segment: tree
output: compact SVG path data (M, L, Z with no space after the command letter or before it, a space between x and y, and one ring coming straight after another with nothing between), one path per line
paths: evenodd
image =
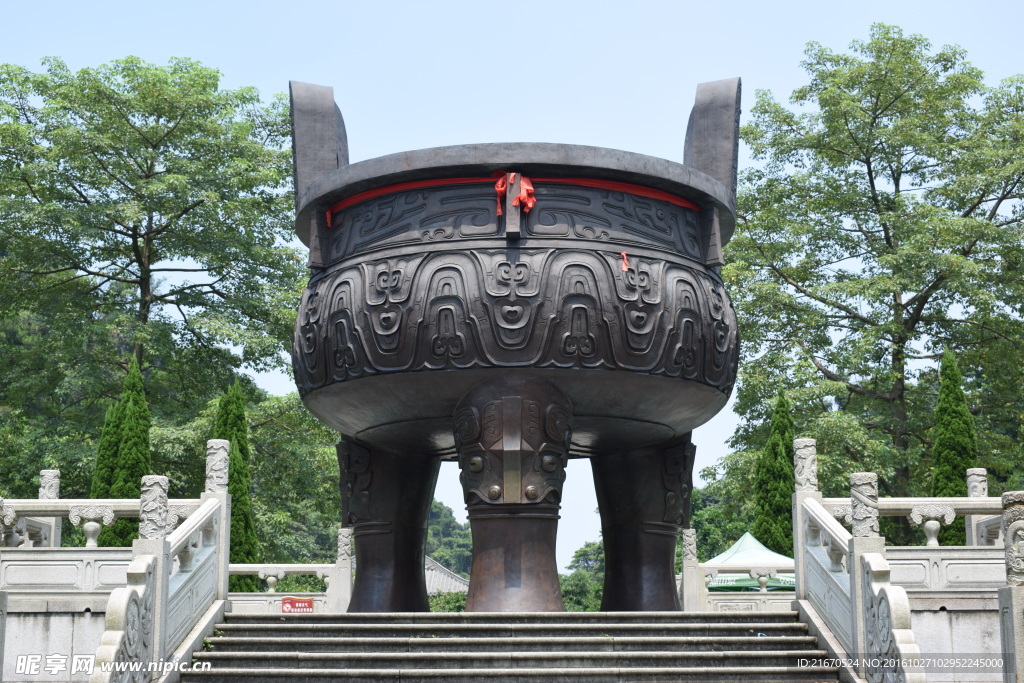
M935 394L935 361L946 346L965 359L973 382L972 405L986 419L981 436L986 467L1005 474L1020 451L1019 411L1024 363L1024 209L1024 78L1017 75L990 89L956 46L933 51L927 40L878 23L867 41L855 41L846 55L811 42L804 65L810 82L792 94L799 111L788 110L766 92L758 92L751 123L741 133L761 167L744 172L737 231L728 247L723 275L735 299L744 343L736 410L747 419L731 442L741 450L759 450L767 441L763 404L782 385L794 401L800 432L819 439L826 495L845 495L847 473L859 470L879 472L882 495L925 494L926 470L933 445L929 430Z
M452 509L435 499L431 504L427 530L426 553L448 569L465 577L469 577L472 561L472 536L469 522L461 524L455 519Z
M121 398L117 405L108 409L92 483L91 494L93 498L140 498L142 477L152 473L149 436L151 419L141 375L137 362L131 358ZM118 519L114 524L104 528L98 539L99 546L130 547L138 532L138 520Z
M755 486L754 493L756 504L752 533L762 544L774 551L788 556L793 553L792 516L791 502L795 487L793 456L794 421L791 414L792 408L784 393L780 391L777 396L772 413L768 443L755 460Z
M302 265L295 250L285 245L291 240L290 158L286 103L280 98L265 108L254 89L220 90L218 72L191 60L175 59L159 67L131 57L73 73L60 59L45 59L46 73L35 73L14 65L0 65L0 251L0 317L27 313L46 318L54 307L73 309L84 345L46 347L42 354L67 353L68 358L49 358L55 366L69 368L86 400L111 393L111 371L131 351L160 399L157 410L186 416L242 364L255 368L276 365L291 336L295 296L301 287ZM229 343L242 350L239 358L228 349Z
M213 437L230 441L228 477L228 491L231 496L231 518L230 561L234 563L255 563L259 561L259 542L254 523L251 500L250 455L244 396L237 381L220 399L214 424ZM234 591L259 591L260 581L254 576L232 576L230 589Z
M967 497L966 469L976 466L978 448L973 417L970 413L965 395L962 389L962 378L954 355L947 350L942 358L938 402L935 410L932 484L932 497ZM964 516L958 516L953 524L940 530L939 539L943 545L966 545Z

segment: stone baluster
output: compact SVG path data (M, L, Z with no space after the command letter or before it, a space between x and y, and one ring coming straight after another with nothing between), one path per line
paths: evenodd
M1020 672L1024 671L1024 491L1013 491L1002 494L1003 518L1002 522L1004 543L1007 586L999 590L999 610L1001 625L1001 649L1004 659L1004 672L1010 672L1004 680L1019 680Z
M947 504L927 503L928 504L915 505L907 518L916 525L923 525L924 532L927 540L926 545L932 547L940 546L937 536L941 525L950 525L955 519L955 512L952 506Z
M51 500L59 498L60 488L60 470L40 470L40 483L38 493L38 499L42 499ZM61 532L62 518L52 518L50 522L50 527L48 533L48 539L45 545L48 547L60 547L61 543Z
M767 591L767 583L772 578L776 578L777 574L777 570L775 568L767 567L754 567L749 570L749 574L751 578L756 578L759 585L759 591L763 593Z
M117 518L110 505L96 504L87 505L74 505L70 507L68 518L70 522L76 526L80 524L86 537L85 548L98 547L98 538L103 526L112 524Z
M142 477L140 503L139 524L139 534L141 538L150 539L164 539L169 532L168 478L164 476L148 475Z
M988 497L988 487L987 470L983 468L970 468L966 470L967 489L968 497ZM965 519L966 533L966 542L967 546L987 545L987 540L979 537L976 525L981 516L977 515L967 515Z

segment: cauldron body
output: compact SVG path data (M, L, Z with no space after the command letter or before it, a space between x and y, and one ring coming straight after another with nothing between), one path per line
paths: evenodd
M458 457L474 534L474 560L468 610L561 610L554 556L555 527L567 457L589 457L595 469L608 562L605 609L678 609L672 565L678 528L687 524L693 453L689 433L724 407L736 376L738 341L735 315L718 272L720 249L732 230L732 188L693 168L641 155L587 147L541 144L476 145L409 152L351 165L340 163L333 171L323 148L339 138L302 112L324 107L324 92L293 83L299 234L310 247L312 276L300 306L293 345L293 366L300 393L313 414L348 437L339 446L345 524L353 526L359 567L350 612L425 609L422 581L423 530L440 459Z

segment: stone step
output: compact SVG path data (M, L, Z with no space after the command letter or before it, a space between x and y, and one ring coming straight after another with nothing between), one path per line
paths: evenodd
M688 652L703 652L729 650L799 650L816 648L817 638L808 635L752 637L745 636L639 637L623 636L563 637L553 640L549 637L489 638L485 637L475 638L471 641L472 647L489 651L577 651L581 650L631 652L654 650L674 650ZM305 638L297 637L223 637L209 637L209 642L217 652L237 652L246 651L269 652L456 652L467 649L467 640L462 637L402 637L388 638L366 637Z
M288 669L214 668L209 671L184 672L181 676L182 683L197 683L211 681L222 683L293 683L305 681L320 683L424 683L485 681L489 683L521 683L526 680L541 683L665 683L669 682L704 683L802 683L806 682L837 683L837 672L834 668L789 666L783 667L723 667L607 668L563 668L401 669Z
M489 637L513 638L523 636L558 638L568 636L687 636L750 637L795 635L807 635L807 625L797 622L705 623L600 623L438 623L434 624L384 623L357 624L345 623L275 623L222 623L214 626L222 635L238 637L458 637L470 638Z
M451 669L518 668L669 668L692 667L712 668L727 666L780 667L797 666L800 659L825 658L827 654L825 650L681 652L677 651L621 652L586 651L570 652L487 652L351 653L259 652L203 652L194 654L197 661L210 661L212 668L291 669L357 669L376 668L399 669L433 669L441 667Z
M439 613L351 613L280 614L272 615L244 614L228 614L224 617L229 623L248 624L284 623L291 624L369 624L399 622L409 624L469 623L534 624L544 623L557 624L604 623L702 623L793 623L798 619L798 613L794 611L774 612L562 612L540 613L480 612Z

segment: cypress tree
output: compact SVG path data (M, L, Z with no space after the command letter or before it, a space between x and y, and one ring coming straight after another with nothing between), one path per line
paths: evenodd
M259 545L254 523L250 498L250 476L249 467L250 452L244 397L237 382L221 397L215 420L213 438L230 440L228 479L228 491L231 496L231 528L230 563L255 563L259 561ZM229 578L230 590L251 592L260 590L259 578L251 576L234 576Z
M954 497L967 496L966 469L976 467L978 448L974 420L970 413L962 386L962 377L954 355L947 349L943 356L940 368L940 384L934 422L932 497ZM942 545L966 545L964 516L959 515L953 524L940 530L939 540Z
M795 487L792 444L795 433L791 405L781 391L775 401L770 422L768 442L757 458L755 465L755 491L756 509L752 532L755 538L771 550L789 556L793 555L792 516L791 500Z
M127 498L138 498L141 494L141 479L152 472L149 435L151 419L141 375L136 359L132 357L118 406L108 411L100 444L91 490L92 497ZM138 521L134 519L119 519L112 525L104 528L98 540L99 546L129 547L138 534Z
M90 498L108 498L113 476L113 471L116 465L121 417L119 401L108 407L98 446L97 456L92 477L90 493Z

